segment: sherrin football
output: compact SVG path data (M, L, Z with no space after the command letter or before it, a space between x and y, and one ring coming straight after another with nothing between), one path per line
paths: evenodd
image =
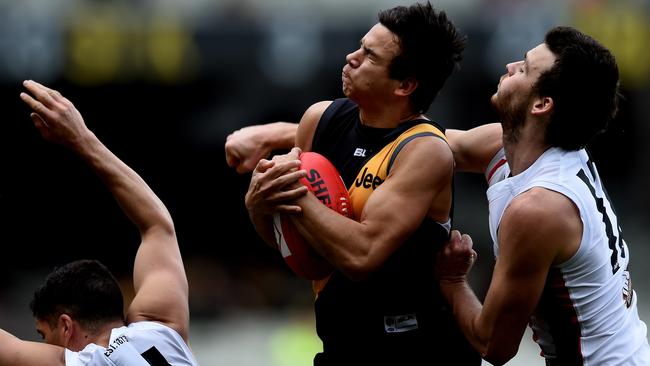
M314 250L304 239L289 217L283 214L275 214L273 223L275 238L284 259L287 264L295 274L306 279L315 280L323 279L333 271L333 267ZM307 176L300 180L321 202L331 209L350 218L353 218L352 208L350 204L348 191L339 173L330 161L320 154L313 152L304 152L298 157L301 161L300 169L306 170Z

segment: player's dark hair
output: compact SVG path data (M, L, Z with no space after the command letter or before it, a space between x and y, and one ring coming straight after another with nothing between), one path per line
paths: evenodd
M595 136L604 131L617 114L619 97L619 76L616 60L609 50L592 38L571 27L555 27L546 34L544 42L556 57L556 61L550 70L543 72L533 90L539 95L551 97L554 103L554 108L546 132L546 143L568 150L575 150L585 147Z
M92 331L103 324L118 320L124 320L123 309L123 297L116 279L104 265L94 260L78 260L57 268L47 276L45 283L35 291L30 307L36 319L48 322L50 326L54 327L59 316L64 313L69 315L88 330Z
M459 31L447 17L445 12L435 10L427 0L426 4L417 3L408 7L398 6L391 9L380 11L378 15L379 22L397 36L401 52L393 60L389 69L389 76L394 79L401 80L411 77L418 81L418 85L415 91L411 94L410 99L415 111L426 112L457 64L462 60L462 52L465 46L466 37L460 35Z

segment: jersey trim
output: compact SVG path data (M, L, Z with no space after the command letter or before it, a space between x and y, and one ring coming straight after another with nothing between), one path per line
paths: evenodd
M394 162L397 156L406 144L416 138L420 137L429 136L433 136L441 139L446 142L445 138L433 132L420 132L408 137L401 141L395 149L389 161L386 171L387 175L390 174L391 169Z

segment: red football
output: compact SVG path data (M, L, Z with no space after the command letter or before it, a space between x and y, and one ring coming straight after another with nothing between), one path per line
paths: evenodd
M333 271L333 267L325 260L306 242L289 217L283 214L275 214L274 219L274 229L275 237L282 255L288 265L298 276L312 280L323 279ZM314 152L304 152L300 155L301 169L307 170L307 177L300 180L323 204L337 212L348 217L353 218L352 208L350 204L348 191L342 179L333 164L323 156Z

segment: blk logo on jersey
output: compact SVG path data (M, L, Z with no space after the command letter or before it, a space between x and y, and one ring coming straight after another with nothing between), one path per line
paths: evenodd
M366 150L361 148L356 148L354 154L354 156L359 157L366 157Z

